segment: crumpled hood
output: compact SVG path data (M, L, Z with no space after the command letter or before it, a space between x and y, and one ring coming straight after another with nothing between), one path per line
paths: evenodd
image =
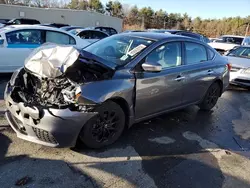
M79 51L78 50L71 46L61 46L53 44L46 44L34 50L25 61L25 63L24 67L39 77L46 78L55 78L62 75L67 69L69 67L74 64L74 62L78 59L79 55Z

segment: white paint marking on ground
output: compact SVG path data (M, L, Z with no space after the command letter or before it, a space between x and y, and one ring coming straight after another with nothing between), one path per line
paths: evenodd
M170 144L175 142L175 140L169 137L160 137L152 139L147 139L151 142L155 142L161 144Z
M250 160L238 154L231 152L231 155L227 155L225 150L219 148L219 146L214 143L209 141L202 138L198 135L194 133L187 131L189 132L184 132L183 135L187 140L197 141L202 148L209 152L217 159L220 169L224 175L225 181L224 179L223 188L231 188L238 187L242 188L244 187L249 188L250 184L250 176L249 178L250 170Z
M250 113L242 108L243 107L240 107L241 117L238 119L236 119L232 121L235 133L241 137L243 139L250 139L250 126L249 122L250 118Z
M70 166L89 176L92 180L94 182L102 187L127 187L132 188L136 187L151 188L156 187L154 180L146 173L144 171L142 167L142 158L131 145L125 148L112 149L108 149L103 152L98 151L89 153L85 153L85 151L82 153L77 152L64 148L59 149L55 148L48 148L18 139L13 139L17 136L13 133L7 133L10 139L16 142L11 143L8 149L8 152L5 156L5 158L11 158L23 154L29 155L29 157L24 165L24 167L18 170L18 174L22 175L29 174L34 180L34 187L39 187L37 183L48 175L42 170L40 168L39 162L45 159L44 166L49 165L49 163L56 164L60 162L65 162ZM0 167L0 176L5 174L7 169L11 171L16 171L16 167L20 165L21 161L17 161ZM70 176L74 173L70 172L70 168L63 168L61 171L59 166L55 170L63 174ZM75 177L70 180L66 179L65 183L72 183L76 180L76 184L83 182L81 177L75 174ZM8 178L16 180L15 174L8 173ZM35 167L31 170L36 173L26 171L32 163ZM52 181L58 181L56 176L50 175ZM5 183L10 188L12 184ZM150 156L145 160L152 160ZM44 174L38 177L35 174ZM158 158L163 156L155 156ZM37 162L33 162L35 158ZM0 184L2 182L0 177ZM27 148L24 151L23 148Z

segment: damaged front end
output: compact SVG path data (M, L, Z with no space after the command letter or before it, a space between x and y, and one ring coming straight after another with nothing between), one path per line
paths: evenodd
M79 133L85 123L91 118L96 115L94 108L97 104L87 99L82 96L81 86L90 82L98 81L111 78L113 74L113 70L100 64L94 60L82 55L79 51L72 47L57 46L51 45L46 45L34 51L26 60L24 68L17 70L13 75L5 90L5 98L7 109L6 116L11 126L20 138L41 144L54 147L70 147L75 145Z

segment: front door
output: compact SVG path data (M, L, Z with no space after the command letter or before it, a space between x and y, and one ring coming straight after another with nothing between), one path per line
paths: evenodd
M136 97L135 112L137 120L170 109L174 108L181 105L182 89L182 78L180 73L182 65L182 57L181 42L172 42L159 46L150 53L146 57L144 62L156 62L162 65L162 72L149 72L143 71L136 73Z

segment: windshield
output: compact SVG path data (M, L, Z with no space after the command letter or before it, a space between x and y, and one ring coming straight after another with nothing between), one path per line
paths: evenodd
M231 51L228 55L228 56L232 56L246 58L250 58L250 47L240 47L238 48L237 48Z
M215 42L229 43L241 45L243 41L244 38L236 37L231 37L224 36L220 37L221 38L217 41Z
M147 39L136 37L120 35L113 35L113 36L106 38L95 43L83 49L86 51L95 55L103 59L112 63L117 66L125 65L129 62L144 50L150 45L154 42L153 41Z

